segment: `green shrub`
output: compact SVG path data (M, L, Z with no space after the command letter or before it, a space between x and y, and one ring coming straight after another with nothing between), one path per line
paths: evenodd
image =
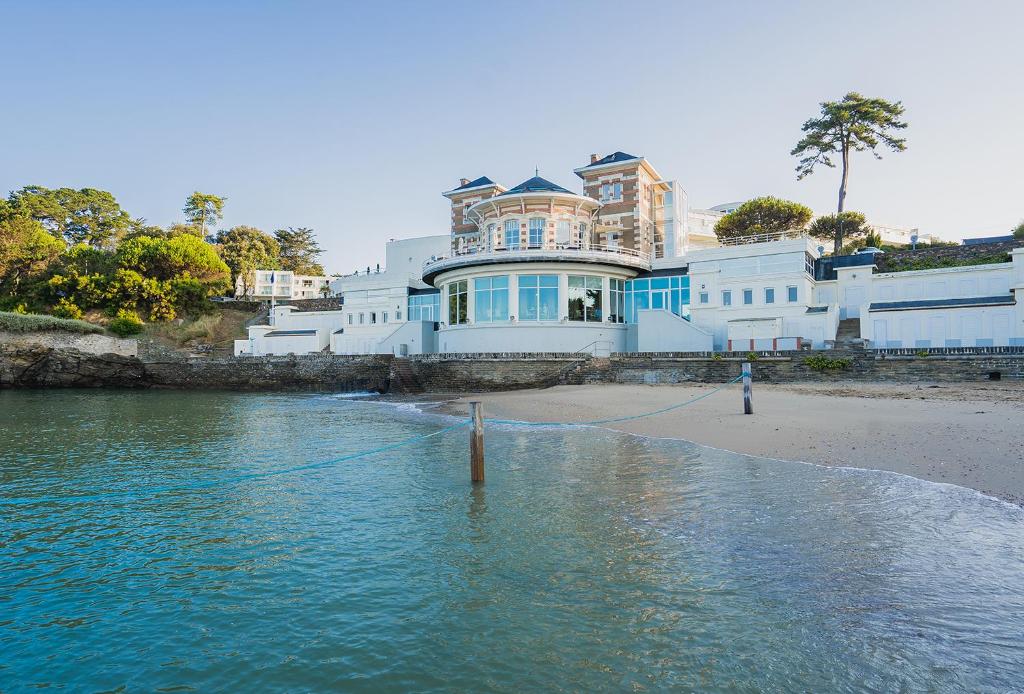
M47 315L31 314L24 314L9 312L0 312L0 330L15 332L59 331L89 334L89 333L102 333L102 327L80 320L69 320Z
M757 353L753 352L749 352L747 356L748 361L754 362L759 360L759 356Z
M723 360L723 356L719 353L715 353L712 357L712 359L716 361L720 361Z
M822 355L807 356L803 360L804 364L812 369L819 371L836 371L848 368L852 363L852 359L848 358L833 358Z
M108 330L121 337L126 337L141 333L143 328L143 322L135 312L122 309L118 311L117 315L107 326Z
M922 349L915 351L915 355L920 358L927 358L930 354L927 350L923 349Z
M74 303L65 298L60 298L52 312L55 317L66 319L81 319L83 315L83 311Z

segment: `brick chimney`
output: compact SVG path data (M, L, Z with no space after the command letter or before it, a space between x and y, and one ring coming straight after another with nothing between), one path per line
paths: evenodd
M595 154L591 154L590 157L590 163L592 164L596 162L600 158L599 155Z
M464 186L468 184L470 180L466 178L460 178L460 186Z

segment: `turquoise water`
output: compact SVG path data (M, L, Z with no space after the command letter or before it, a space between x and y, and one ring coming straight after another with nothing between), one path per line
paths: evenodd
M841 470L736 455L675 441L646 439L594 429L490 428L487 433L487 484L474 488L468 483L467 430L460 430L375 456L293 472L289 469L436 430L451 421L378 403L318 395L145 392L6 392L0 392L0 692L21 692L46 686L73 691L663 691L1020 691L1024 666L1024 511L963 489L883 473Z

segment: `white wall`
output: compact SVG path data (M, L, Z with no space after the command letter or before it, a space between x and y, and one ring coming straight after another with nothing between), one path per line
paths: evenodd
M627 326L607 323L550 323L536 322L529 324L525 323L479 324L442 328L437 335L437 351L443 353L488 352L575 352L583 350L593 353L602 354L625 351Z
M398 356L435 353L437 340L433 321L410 321L403 324L378 343L377 349L379 353L389 353Z
M643 309L637 311L637 339L636 350L642 352L692 352L713 350L713 335L667 310Z
M863 337L871 341L871 347L876 349L897 347L910 348L943 347L1006 346L1013 344L1024 344L1024 335L1015 324L1016 306L997 307L947 308L921 310L871 311L861 321Z

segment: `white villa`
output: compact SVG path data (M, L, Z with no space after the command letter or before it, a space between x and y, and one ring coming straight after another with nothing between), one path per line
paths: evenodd
M281 300L309 299L322 297L324 288L328 286L329 278L322 276L298 275L290 271L262 269L252 272L247 281L241 275L236 279L235 294L236 298L257 299L268 300L272 299Z
M818 242L803 236L738 239L725 246L707 237L714 211L688 209L685 193L677 182L663 178L645 158L616 152L574 170L584 184L578 193L537 176L509 189L483 176L443 193L451 205L451 233L388 242L384 271L340 278L331 283L331 292L343 298L341 311L299 312L288 306L277 306L268 325L251 327L249 339L236 341L236 354L276 354L330 351L339 354L389 353L399 355L430 353L589 352L594 353L827 348L847 339L871 348L1024 345L1024 268L1024 248L1013 249L1010 262L892 273L878 273L873 253L821 258Z

